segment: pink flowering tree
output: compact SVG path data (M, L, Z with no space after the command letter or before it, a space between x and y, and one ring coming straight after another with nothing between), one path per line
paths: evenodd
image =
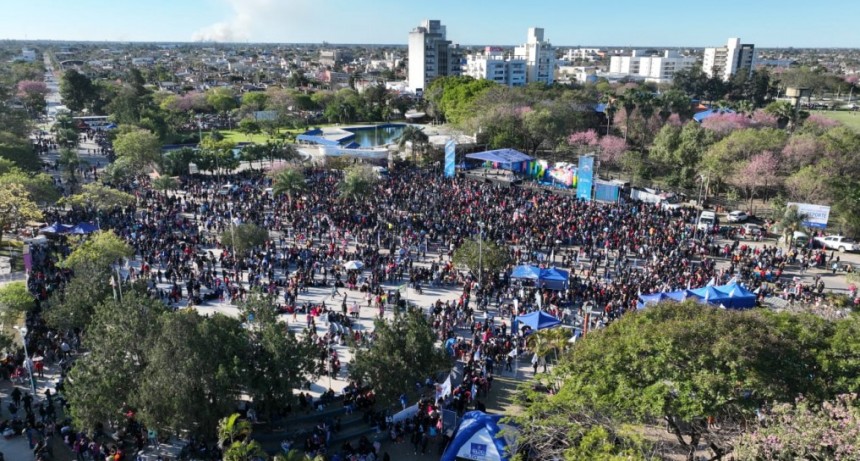
M778 119L777 117L766 112L764 110L758 109L753 112L750 117L753 126L760 128L778 128Z
M725 112L712 115L704 119L701 124L704 128L711 130L721 136L726 136L733 131L750 127L752 123L751 119L742 114Z
M39 112L44 111L46 104L46 100L45 98L49 92L47 86L44 82L29 80L23 80L17 83L17 95L28 108L29 109L34 112Z
M610 135L605 135L598 141L599 153L599 159L604 164L613 165L617 165L619 164L623 154L627 149L627 142L621 137Z
M791 136L782 151L783 158L788 165L789 169L794 170L811 164L815 162L818 156L824 152L825 148L822 142L815 136L811 134L802 134Z
M743 192L747 197L749 201L749 208L752 209L752 201L759 189L774 184L777 179L777 173L779 165L778 157L772 152L765 151L754 156L739 168L731 178L731 183Z
M797 459L820 460L860 460L860 411L857 407L856 395L840 395L833 401L826 401L820 406L801 398L794 404L779 404L774 406L772 410L764 412L761 421L752 431L741 434L735 449L735 454L738 460L780 460Z
M839 121L826 117L822 115L813 113L806 118L803 123L804 127L811 128L816 132L823 132L841 125Z
M599 137L597 133L594 129L590 129L585 131L576 132L568 136L567 140L569 145L576 147L588 147L598 145Z

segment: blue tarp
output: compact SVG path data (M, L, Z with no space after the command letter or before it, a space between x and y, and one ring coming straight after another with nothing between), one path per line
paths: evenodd
M534 331L551 328L561 324L559 320L551 315L543 311L537 311L516 317L516 323L528 326Z
M86 222L82 222L77 225L69 230L69 233L74 234L82 235L83 234L89 234L98 230L98 226Z
M538 280L541 275L541 270L539 267L530 265L521 265L514 268L511 274L511 278L519 279Z
M691 300L732 309L745 309L755 307L757 303L757 296L745 288L735 282L720 286L707 286L691 290L683 290L644 295L639 296L636 309L642 309L650 305L665 301L678 301Z
M513 149L500 149L476 153L466 155L467 159L479 160L487 162L499 163L506 165L531 161L533 158L523 153Z
M514 452L514 441L510 438L515 434L512 427L501 424L502 415L492 415L477 411L472 411L465 414L455 435L439 461L455 461L459 459L482 461L506 461L510 459L508 451Z
M327 139L323 137L303 134L296 137L297 141L302 141L310 143L328 146L340 146L340 142L335 140Z
M710 109L697 113L692 118L697 122L701 123L705 119L714 115L725 114L734 114L735 111L725 108L719 109Z
M42 229L40 229L39 233L44 233L63 234L69 232L74 226L62 224L58 222L56 222L51 225Z
M728 298L728 295L719 291L713 286L707 286L698 288L691 291L704 300L709 303L716 304L721 304L723 300Z

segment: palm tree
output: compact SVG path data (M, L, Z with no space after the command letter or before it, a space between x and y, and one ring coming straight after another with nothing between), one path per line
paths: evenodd
M165 192L171 190L177 189L179 184L175 178L168 176L160 176L152 181L152 187L156 190L163 191Z
M556 360L567 345L570 337L564 329L560 328L541 330L530 335L527 340L527 346L539 357L546 359L549 354L553 351Z
M272 174L273 184L273 195L277 197L282 194L287 195L289 207L291 207L294 194L304 190L306 185L304 173L300 169L293 167L287 167L276 171Z
M638 90L629 87L625 92L617 97L617 98L625 112L625 116L626 124L624 132L624 139L626 143L628 138L630 119L637 105Z
M240 419L240 413L234 413L229 416L219 420L217 432L219 445L223 447L245 440L250 436L252 429L251 422L245 419Z
M267 454L260 444L256 441L251 441L235 442L225 449L223 459L225 461L249 461L264 460L268 458Z
M81 161L77 153L73 148L64 147L60 149L58 161L59 165L63 168L62 176L65 181L68 188L68 192L74 193L79 183L79 179L77 175L77 169L81 166Z
M403 130L398 140L398 147L402 149L409 143L411 142L412 150L413 156L416 149L423 153L424 149L429 141L429 138L425 132L417 127L412 125L408 125Z
M345 199L359 199L369 194L373 188L378 179L374 171L365 165L354 165L346 170L344 178L340 185L341 196Z
M794 232L800 231L808 217L806 214L800 213L796 205L791 205L786 208L783 217L778 223L783 232L783 238L790 248L793 243Z

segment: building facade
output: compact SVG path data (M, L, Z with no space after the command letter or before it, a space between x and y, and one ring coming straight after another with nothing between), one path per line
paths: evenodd
M462 71L463 75L467 75L477 79L483 79L490 80L504 85L513 86L523 86L526 84L527 62L523 59L513 58L506 56L501 48L491 47L486 47L483 54L471 54L467 56Z
M446 39L446 29L439 20L424 20L421 25L410 31L408 45L408 82L410 90L414 92L422 92L435 77L451 75L459 75L461 66L461 54L458 47Z
M709 48L705 48L704 52L702 69L708 77L718 77L727 82L734 75L739 72L751 73L755 64L755 49L753 44L741 44L739 38L729 38L726 45L722 47Z
M692 57L682 56L675 50L666 50L661 53L655 50L633 50L630 56L612 56L610 60L609 73L613 74L643 77L647 81L659 83L671 82L676 72L681 70L688 69L694 65L697 60Z
M524 45L516 47L514 53L514 58L525 60L527 68L526 79L527 83L536 82L542 82L546 84L552 84L555 79L555 50L549 41L544 39L544 28L528 28L527 42Z

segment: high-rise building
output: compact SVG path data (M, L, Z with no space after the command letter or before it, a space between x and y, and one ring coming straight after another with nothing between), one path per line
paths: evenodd
M440 76L459 75L461 66L461 54L458 46L452 44L446 38L446 27L438 20L424 20L421 25L410 32L408 46L408 82L410 90L417 92L424 90L433 79Z
M729 38L726 46L713 48L705 48L703 60L703 71L710 77L718 77L727 82L734 75L739 72L745 72L749 74L753 70L755 62L755 49L753 44L741 44L739 38Z
M506 56L501 48L493 47L486 47L483 54L472 54L467 56L463 69L463 74L478 79L483 79L492 80L498 83L510 86L522 86L526 84L526 74L527 68L526 61L522 59L513 58Z
M665 50L661 53L656 50L633 50L630 56L611 56L610 61L609 72L615 74L644 77L646 81L661 83L671 82L677 71L690 68L695 64L696 59L692 57L681 56L676 50Z
M514 58L526 60L527 70L526 78L527 82L542 82L548 84L554 83L555 65L555 50L549 41L544 39L544 28L528 28L528 33L526 45L515 47Z

